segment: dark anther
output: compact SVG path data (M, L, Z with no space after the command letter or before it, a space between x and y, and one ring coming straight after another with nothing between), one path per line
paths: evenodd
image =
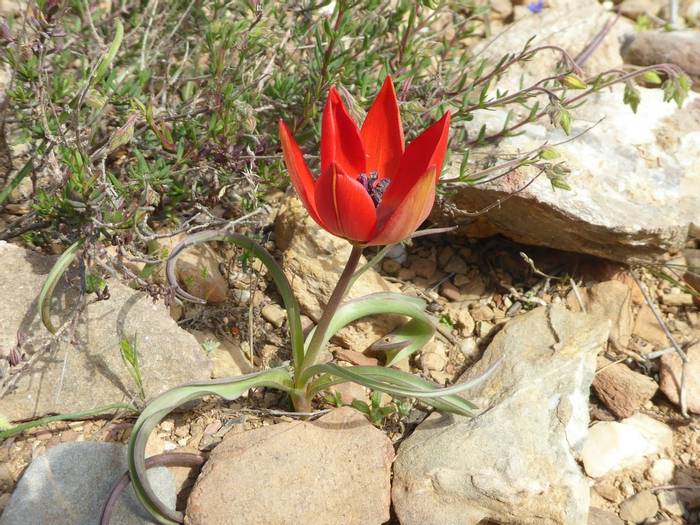
M378 206L381 201L383 194L390 183L390 179L384 179L377 181L377 172L372 172L368 175L363 173L358 176L358 181L365 189L372 199L375 206Z

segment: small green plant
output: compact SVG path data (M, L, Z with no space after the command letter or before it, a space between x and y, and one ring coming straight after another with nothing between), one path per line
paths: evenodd
M137 387L139 397L142 402L145 401L145 393L143 385L143 380L137 349L135 337L132 340L125 336L121 339L119 344L121 357L129 372L129 373Z
M380 427L384 425L385 421L390 417L396 414L400 417L407 417L411 409L411 403L405 400L399 401L392 400L388 403L382 405L382 392L376 391L370 395L370 404L360 400L353 400L351 404L352 407L366 415L371 422L376 426Z

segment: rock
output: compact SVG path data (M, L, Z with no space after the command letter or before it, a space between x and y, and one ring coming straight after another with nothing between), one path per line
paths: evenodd
M435 274L437 270L437 263L434 259L428 258L416 258L412 263L410 267L414 272L416 276L424 278L430 280Z
M283 267L303 311L314 320L318 320L327 301L347 260L351 247L347 241L333 236L323 230L311 219L301 203L296 197L289 197L281 206L275 221L275 237L278 248L283 251ZM344 347L359 351L363 350L401 324L401 318L390 316L380 316L368 321L359 322L347 327L337 334L335 340ZM351 298L377 292L398 291L398 288L385 281L376 271L370 269L359 278L346 297ZM363 257L360 263L360 267L366 262Z
M426 372L431 371L439 371L444 369L447 363L446 358L437 353L433 352L421 352L420 359L421 369Z
M459 330L462 336L465 337L469 336L474 330L475 326L475 322L468 309L468 303L461 302L463 303L451 303L446 306L446 312Z
M401 265L398 261L391 259L385 259L382 264L382 269L386 274L394 276L398 275L401 269Z
M286 310L277 304L273 303L269 304L262 308L261 313L263 318L269 322L274 326L278 328L282 327L287 319L287 315Z
M635 320L633 334L647 341L659 349L670 345L668 339L649 306L644 303L640 309Z
M689 75L697 87L700 80L700 31L694 30L685 30L671 31L656 30L639 32L626 40L620 52L626 63L642 66L649 66L662 63L669 63L677 65Z
M336 385L330 386L329 391L338 396L341 402L349 406L353 401L357 400L370 404L370 399L369 394L366 388L356 383L351 382L347 382Z
M685 511L683 502L681 500L677 492L673 490L661 490L657 496L659 505L661 509L675 516L683 516Z
M682 293L674 293L662 294L661 299L662 303L667 306L693 306L693 298L692 294L688 293Z
M0 525L24 525L28 524L43 525L93 525L98 523L102 508L114 484L127 470L127 446L115 443L82 442L60 444L47 450L45 454L33 460L18 483L7 507L0 518ZM115 525L130 525L155 523L137 500L130 486L121 497L115 509L111 523ZM174 509L176 500L175 480L165 467L148 469L148 477L157 496Z
M473 320L477 322L482 321L491 321L494 317L494 312L488 305L480 304L470 310L470 313Z
M182 252L176 262L176 273L179 284L190 293L205 300L211 304L219 304L226 301L228 290L228 282L219 269L220 258L213 249L205 244L197 244ZM184 234L171 237L157 239L157 248L161 256L165 258L181 240L185 238ZM165 282L164 273L160 278Z
M588 313L601 316L612 321L610 336L610 340L620 348L624 348L628 346L631 337L633 320L631 306L631 291L627 285L617 280L611 280L593 285L587 292L588 301L587 306Z
M600 496L606 500L614 503L618 503L622 501L623 497L619 488L610 480L605 477L594 485L594 491Z
M595 356L607 340L609 326L594 317L569 312L562 306L540 307L511 320L494 338L481 360L462 377L467 380L481 374L498 359L503 359L493 376L464 395L484 410L473 418L432 414L401 444L395 465L392 493L395 510L402 525L493 522L514 523L583 524L588 512L589 488L575 460L575 451L582 443L588 423L588 390L595 368Z
M88 304L84 309L70 342L62 342L54 352L46 352L37 359L30 372L21 376L14 390L0 399L0 413L14 421L42 416L50 413L63 413L81 411L130 399L137 389L119 351L121 341L126 337L134 343L139 359L146 400L180 384L210 378L212 365L194 337L177 326L163 304L155 304L147 294L134 291L111 278L108 282L111 299ZM5 299L0 308L0 348L9 348L16 344L18 332L35 339L49 335L38 317L36 299L45 279L55 260L0 241L0 293ZM55 289L52 309L54 326L62 326L75 306L76 290L61 283ZM42 349L37 343L26 349L31 354Z
M468 217L462 218L461 234L469 234L473 226L487 226L490 233L501 233L519 242L590 254L623 262L637 258L661 258L665 252L681 248L686 241L690 221L697 220L697 210L700 206L700 192L690 190L700 185L700 169L688 159L700 158L700 97L691 94L682 109L663 101L662 91L640 88L641 110L636 114L622 104L623 85L594 95L574 113L573 134L584 133L573 141L556 146L557 162L564 162L571 171L567 179L572 191L554 190L546 176L541 176L517 194L537 173L532 166L518 168L507 175L487 184L459 187L446 198L444 206L433 211L433 219L440 224L454 224L460 210L480 209L508 196L500 205L470 225ZM546 143L558 143L567 138L561 130L552 130L548 123L542 121L520 127L518 137L510 137L500 142L493 151L499 155L530 151ZM474 132L484 123L491 133L500 130L506 118L506 111L475 111ZM457 175L458 165L451 164L442 178L448 180ZM605 123L588 130L591 124L603 117Z
M700 249L685 249L683 253L687 262L687 267L684 276L684 280L700 294Z
M468 269L467 265L463 258L457 255L454 255L447 264L444 269L447 273L463 274L467 273Z
M213 451L194 487L187 506L188 525L247 524L269 523L280 524L359 525L384 523L389 519L391 466L394 456L393 446L383 432L375 428L357 411L348 407L335 410L312 422L302 421L285 422L227 436Z
M675 467L673 461L668 458L661 458L656 460L655 460L648 472L649 478L657 485L663 485L668 484L672 481Z
M657 0L625 0L619 4L618 8L621 14L635 21L639 17L644 15L649 16L657 16L663 5L663 1Z
M254 371L249 359L243 352L241 345L236 341L231 341L226 338L221 338L209 331L204 331L190 330L191 333L205 350L212 363L212 370L211 377L215 379L219 378L236 376L246 374Z
M629 498L620 504L620 518L626 521L630 521L634 523L643 523L646 519L654 517L658 511L659 507L657 499L651 491L643 491Z
M440 294L447 299L454 302L461 300L461 294L458 288L448 280L441 285L440 290Z
M610 360L599 356L598 361L599 370L593 381L593 389L598 397L614 415L620 418L630 417L649 400L651 399L658 389L658 385L652 378L632 370L623 363L612 364Z
M337 360L345 361L355 365L366 366L376 366L380 363L377 358L364 355L365 354L348 349L338 348L333 352Z
M684 387L685 391L687 407L690 412L700 414L700 343L696 343L686 350L686 354L688 361L685 374L685 383ZM660 388L669 400L678 405L679 403L679 388L681 383L682 363L680 356L674 352L663 354L661 358L660 377Z
M603 421L595 424L590 428L581 452L581 457L587 474L594 478L605 476L608 472L613 472L642 463L646 457L673 449L673 432L668 426L645 415L639 413L620 422Z
M480 57L496 62L508 53L521 53L525 42L532 38L531 49L543 45L554 45L562 47L573 57L581 52L613 15L607 11L595 0L574 0L569 2L548 2L548 7L536 16L526 16L493 38L476 47L475 51ZM545 51L536 55L535 59L527 62L521 66L510 67L498 80L498 90L518 91L521 84L527 86L555 74L561 54ZM619 52L619 43L624 33L631 29L632 23L625 19L617 22L585 65L586 72L596 73L620 66L623 62Z
M617 515L611 512L603 510L598 508L592 507L589 511L588 521L588 525L624 525L623 521L619 519Z

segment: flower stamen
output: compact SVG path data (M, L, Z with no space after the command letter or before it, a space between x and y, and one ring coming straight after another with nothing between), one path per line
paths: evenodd
M383 194L391 181L385 178L377 181L378 175L376 171L373 171L368 174L362 173L358 176L358 182L364 187L368 194L371 198L376 208L381 201Z

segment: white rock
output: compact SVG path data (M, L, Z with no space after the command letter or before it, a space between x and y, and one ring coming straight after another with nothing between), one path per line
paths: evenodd
M696 126L700 113L700 98L692 92L682 109L663 101L663 90L640 88L640 109L636 114L622 103L624 86L618 86L592 96L584 106L573 112L573 134L583 134L575 140L556 146L559 158L571 171L567 179L572 191L553 190L547 177L539 177L525 189L479 219L486 230L499 232L520 242L591 254L605 258L625 261L634 257L660 257L667 251L682 247L691 222L697 221L700 204L700 167L693 159L700 157L700 129ZM525 167L487 184L459 188L444 202L461 210L480 209L524 186L536 173L533 167ZM562 131L541 121L520 127L521 134L499 142L495 154L522 154L545 143L554 144L567 138ZM501 130L507 111L477 111L473 122L475 134L485 124L489 133ZM444 179L458 173L457 164L449 167ZM602 118L603 122L589 131L590 125ZM434 219L442 220L436 210Z
M587 474L593 478L601 477L610 472L617 471L643 462L646 457L655 454L662 453L673 448L673 437L672 430L666 425L643 414L637 414L620 422L612 422L606 421L597 423L591 427L581 452L581 457Z
M648 472L650 480L659 485L669 484L673 480L674 470L674 464L672 460L668 458L662 458L655 461L654 462Z

